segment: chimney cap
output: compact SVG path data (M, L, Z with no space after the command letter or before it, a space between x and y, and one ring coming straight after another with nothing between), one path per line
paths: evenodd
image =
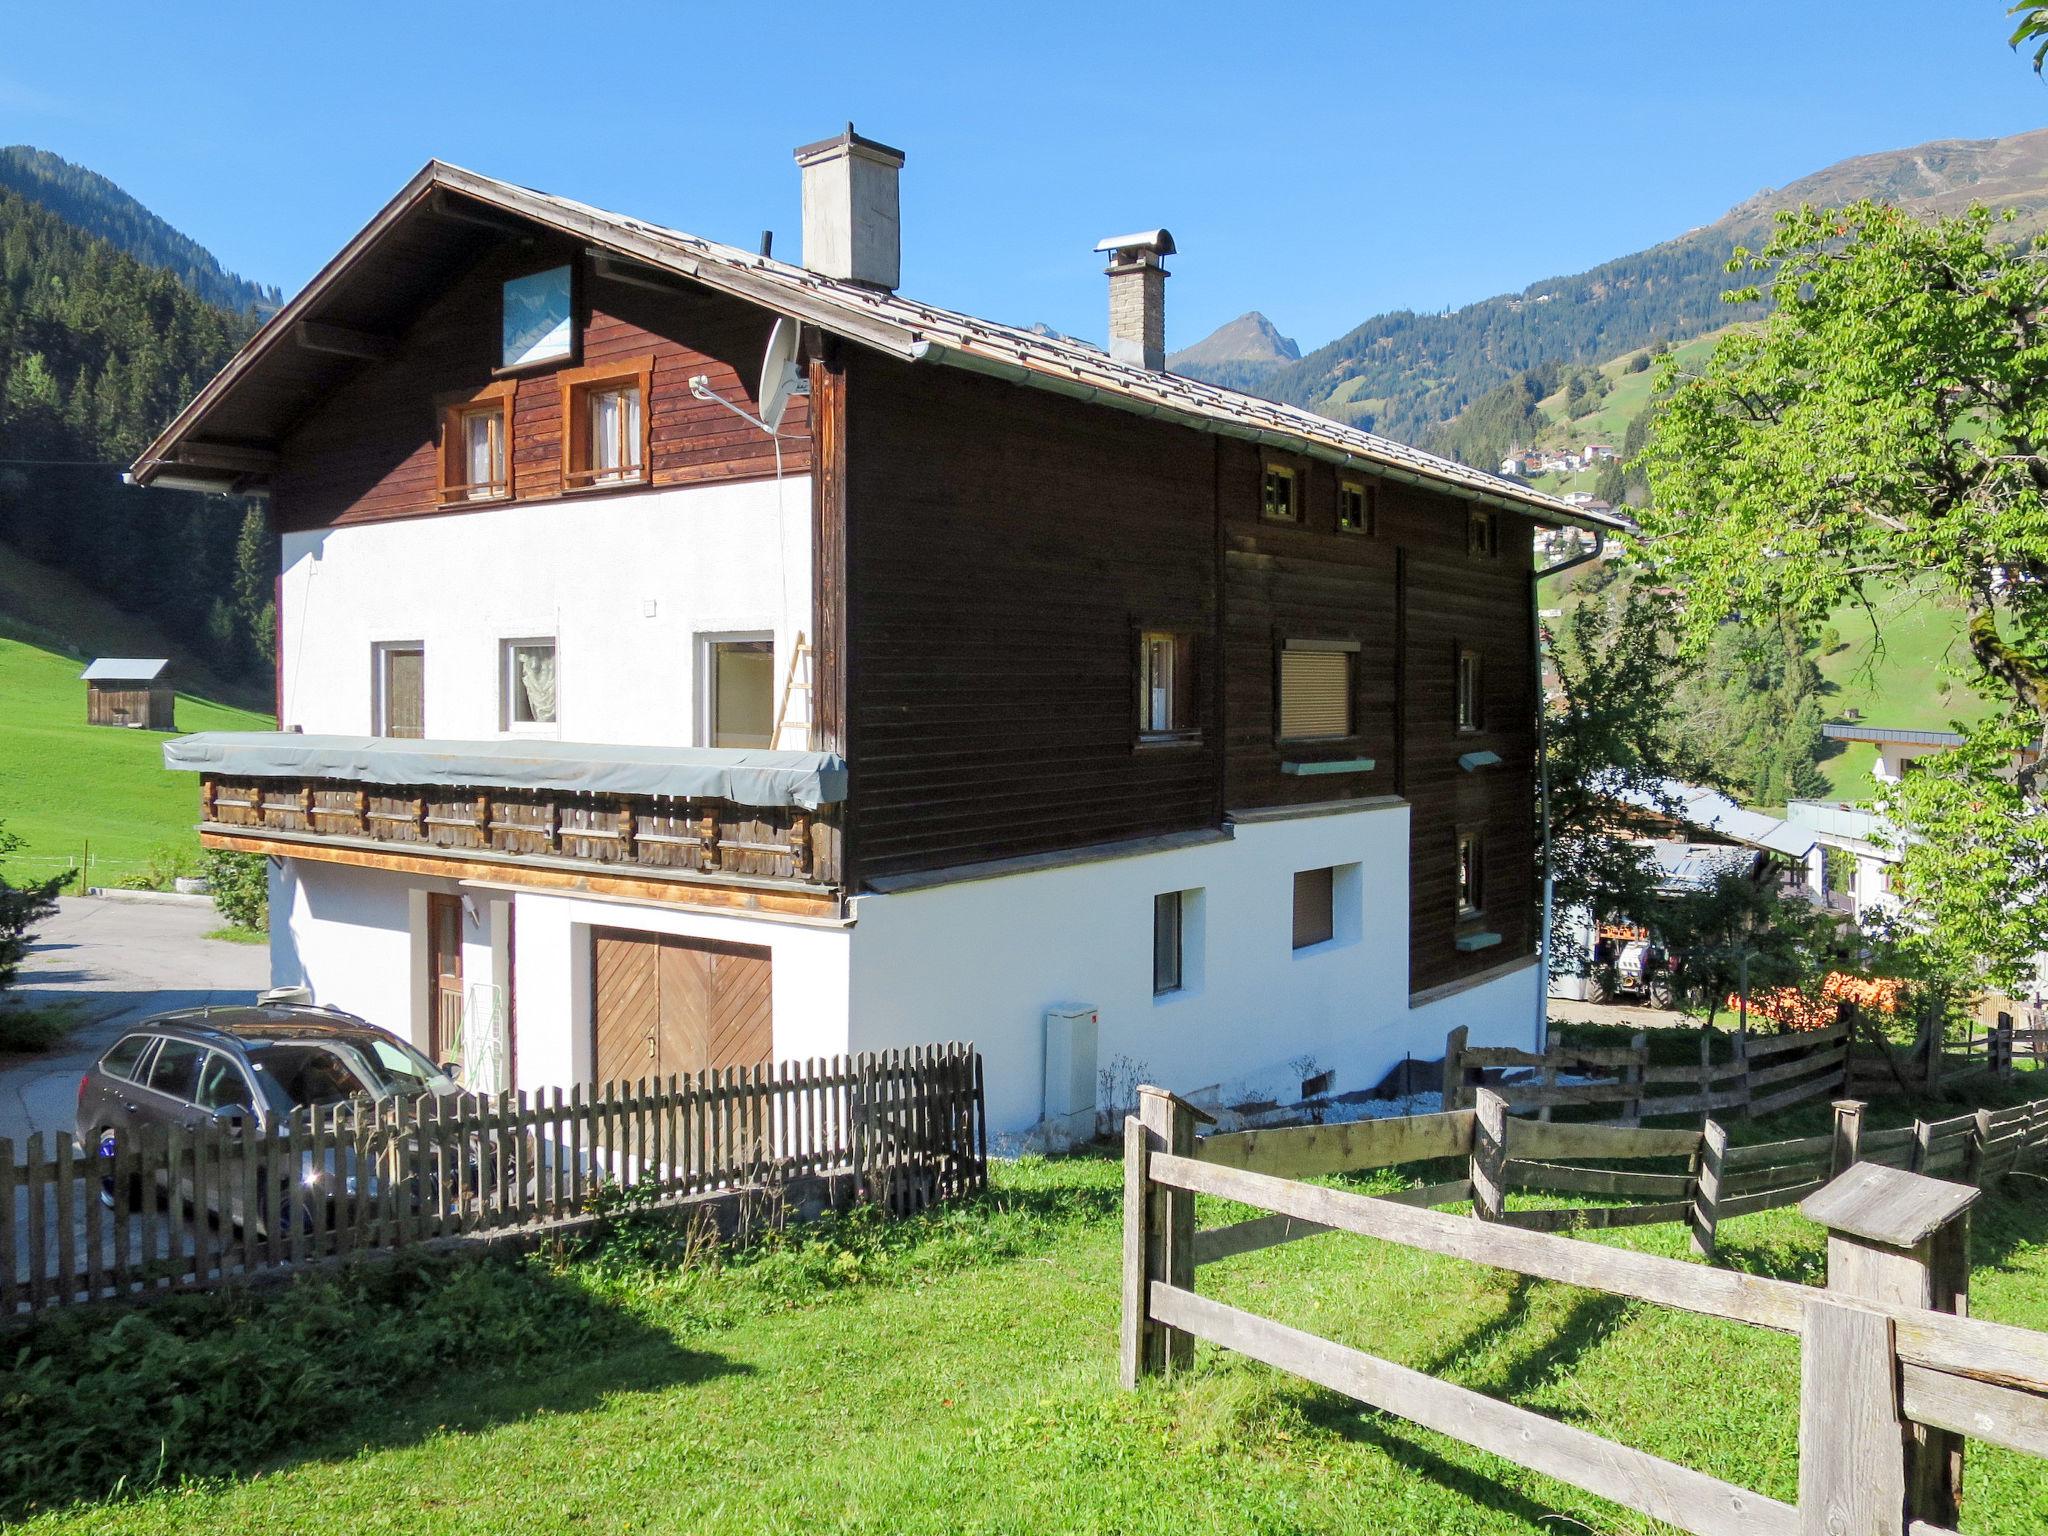
M1095 244L1094 251L1102 252L1146 251L1158 256L1176 255L1176 248L1172 235L1162 227L1104 239Z
M798 147L794 152L794 157L800 165L831 154L836 151L858 150L866 152L870 157L884 160L900 168L906 158L904 151L857 134L853 123L849 119L843 132L830 138Z

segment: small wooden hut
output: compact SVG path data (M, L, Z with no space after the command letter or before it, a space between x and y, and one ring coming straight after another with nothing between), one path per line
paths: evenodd
M164 677L168 659L103 658L93 661L81 675L88 688L88 723L92 725L133 727L161 731L175 731L175 690Z

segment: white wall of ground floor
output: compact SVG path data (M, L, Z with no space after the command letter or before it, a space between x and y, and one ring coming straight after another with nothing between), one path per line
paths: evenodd
M973 1041L984 1053L991 1129L1007 1135L1033 1127L1046 1112L1046 1013L1072 1004L1094 1011L1093 1077L1114 1103L1139 1079L1232 1103L1262 1096L1292 1102L1306 1077L1332 1072L1334 1092L1370 1089L1405 1057L1440 1058L1448 1029L1464 1024L1473 1044L1529 1044L1540 994L1535 963L1502 965L1476 984L1413 1007L1408 987L1408 809L1399 804L1238 825L1229 839L855 899L851 923L791 921L445 882L298 860L278 861L273 872L273 980L427 1042L426 892L441 888L465 898L464 973L470 988L500 986L516 1023L516 1087L532 1090L589 1080L591 1069L591 930L608 927L765 946L773 953L774 1056L780 1061L957 1039ZM1335 868L1334 936L1304 949L1292 948L1293 878L1297 870ZM1183 987L1153 995L1153 898L1184 892Z

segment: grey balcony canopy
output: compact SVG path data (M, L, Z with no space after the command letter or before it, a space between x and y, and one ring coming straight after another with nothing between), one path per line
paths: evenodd
M548 790L580 793L714 799L750 806L816 808L844 800L847 776L844 761L832 753L756 749L625 746L524 739L471 741L253 732L205 732L168 741L163 748L166 768L254 778L327 778L375 785Z

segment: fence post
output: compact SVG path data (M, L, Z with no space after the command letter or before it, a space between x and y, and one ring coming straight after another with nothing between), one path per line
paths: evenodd
M1694 1187L1691 1215L1691 1235L1694 1251L1711 1260L1715 1250L1724 1161L1728 1143L1725 1128L1710 1116L1704 1123L1701 1145L1695 1156Z
M1149 1309L1149 1286L1155 1279L1180 1289L1193 1289L1193 1195L1187 1191L1163 1189L1151 1183L1150 1160L1157 1152L1190 1157L1194 1149L1194 1115L1191 1108L1169 1092L1147 1084L1138 1088L1139 1114L1125 1119L1123 1322L1120 1343L1120 1376L1125 1387L1134 1387L1141 1378L1192 1363L1193 1337L1152 1321Z
M1880 1314L1822 1302L1809 1307L1802 1382L1801 1507L1803 1529L1899 1532L1916 1520L1947 1528L1955 1525L1963 1464L1963 1437L1903 1420L1898 1399L1898 1369L1890 1320ZM1801 1213L1828 1230L1828 1292L1850 1302L1870 1302L1959 1314L1967 1312L1969 1207L1980 1197L1975 1189L1875 1164L1860 1164L1801 1203ZM1815 1475L1828 1488L1828 1508L1808 1507L1809 1427L1814 1433ZM1820 1523L1846 1500L1861 1514L1834 1524ZM1856 1493L1843 1481L1851 1476L1863 1487Z
M1751 1090L1749 1052L1750 1035L1746 1027L1737 1032L1732 1041L1734 1065L1737 1069L1734 1086L1739 1093L1739 1109L1745 1120L1753 1117L1752 1105L1753 1095Z
M1649 1049L1647 1032L1638 1031L1631 1036L1630 1047L1632 1052L1638 1053L1638 1059L1623 1069L1624 1079L1637 1089L1636 1095L1624 1102L1619 1123L1625 1126L1641 1126L1643 1091L1646 1084Z
M1829 1178L1838 1177L1861 1159L1860 1144L1864 1102L1845 1098L1833 1101L1834 1120L1829 1169Z
M1475 1094L1475 1113L1469 1175L1473 1190L1474 1214L1481 1221L1498 1221L1503 1218L1508 1129L1507 1100L1491 1090L1480 1087Z
M1995 1077L2010 1078L2013 1068L2013 1018L2009 1012L1999 1011L1990 1038L1988 1047L1989 1063Z
M1449 1031L1446 1043L1446 1052L1443 1065L1442 1110L1451 1111L1463 1108L1463 1056L1469 1033L1467 1026L1459 1026Z

